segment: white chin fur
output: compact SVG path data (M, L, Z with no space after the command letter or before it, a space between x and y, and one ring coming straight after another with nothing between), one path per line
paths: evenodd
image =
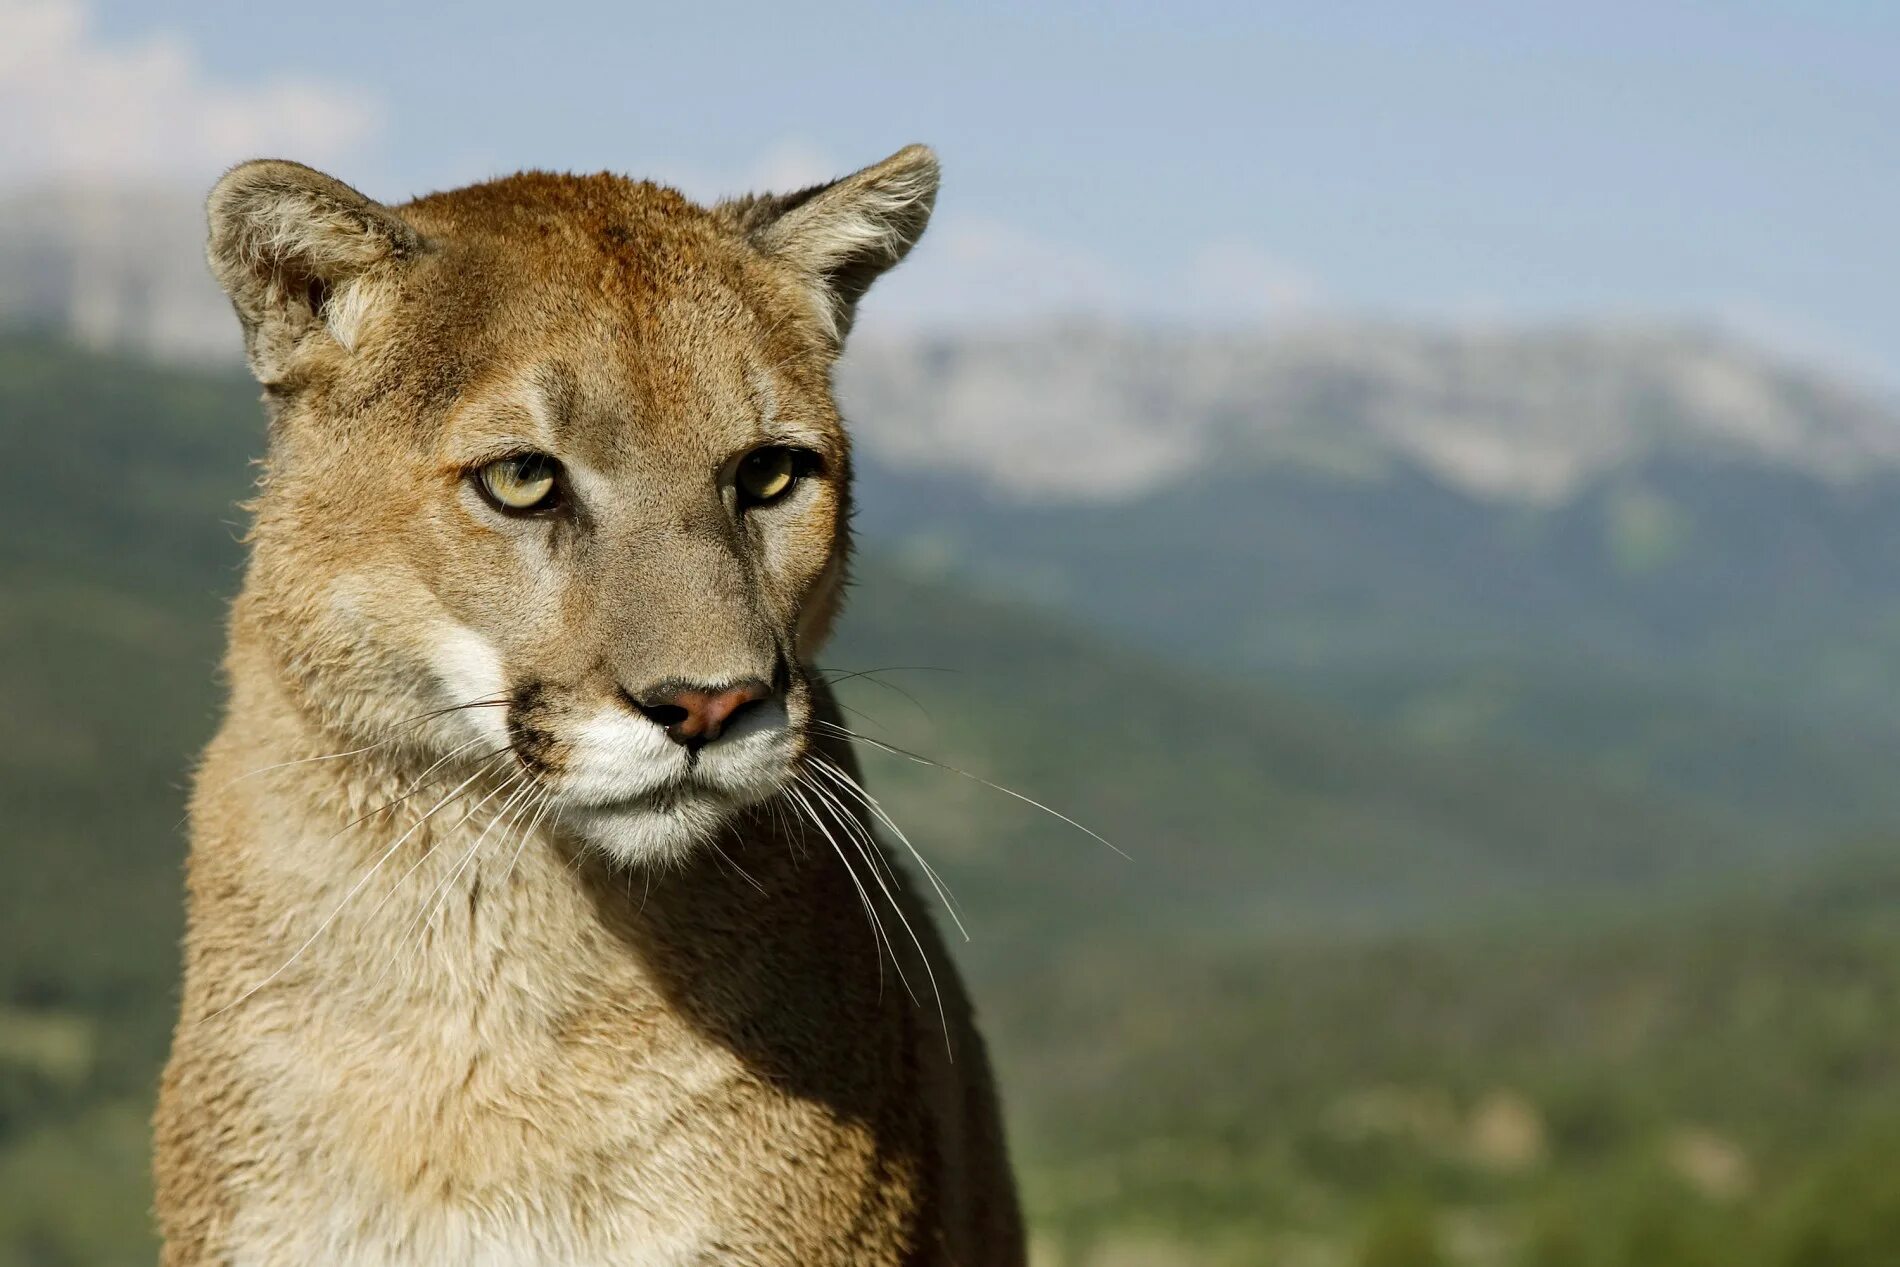
M738 808L720 797L703 794L677 800L662 809L631 806L571 807L562 811L563 820L591 845L623 863L662 864L683 859L724 826Z
M562 819L591 844L625 863L678 860L724 828L736 813L775 794L790 775L799 749L783 706L775 704L756 710L743 726L701 750L695 770L684 751L651 722L608 709L577 729L572 745ZM644 804L642 798L657 794L655 804Z

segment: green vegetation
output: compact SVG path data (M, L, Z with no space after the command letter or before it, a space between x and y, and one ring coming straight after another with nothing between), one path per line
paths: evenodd
M1037 1241L1049 1263L1282 1263L1295 1267L1892 1267L1900 1249L1900 862L1880 848L1822 851L1857 796L1873 827L1900 822L1899 792L1870 792L1879 725L1814 703L1797 731L1772 693L1742 709L1700 677L1669 690L1658 661L1633 657L1616 678L1542 673L1535 639L1461 676L1427 681L1402 664L1316 680L1184 673L1044 612L871 555L828 668L874 672L844 687L855 727L1041 799L1103 832L1133 856L1126 861L1064 824L956 774L866 752L866 774L963 900L974 938L960 948L997 1052ZM183 789L192 753L215 722L220 606L236 584L238 511L264 427L252 387L236 378L165 371L17 337L0 340L0 427L16 473L0 532L0 801L8 810L0 904L0 1267L148 1262L144 1123L174 1001ZM1638 503L1614 548L1646 578L1703 539L1695 520ZM1752 733L1770 752L1743 778L1723 762Z
M1849 832L1900 820L1900 786L1888 773L1900 735L1900 481L1884 473L1843 488L1797 472L1741 463L1720 449L1660 457L1607 475L1551 507L1481 500L1404 467L1360 478L1287 468L1206 476L1123 501L1061 505L995 499L970 482L870 472L860 523L880 541L968 578L1057 605L1117 639L1220 676L1261 679L1430 743L1518 748L1622 784L1744 813L1799 849L1817 824Z

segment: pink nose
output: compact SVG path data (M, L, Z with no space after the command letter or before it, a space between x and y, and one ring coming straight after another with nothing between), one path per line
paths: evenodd
M670 739L689 748L697 748L718 738L728 724L748 706L771 697L771 689L762 681L750 679L723 687L702 687L665 682L637 695L629 693L628 698L639 711L664 729Z

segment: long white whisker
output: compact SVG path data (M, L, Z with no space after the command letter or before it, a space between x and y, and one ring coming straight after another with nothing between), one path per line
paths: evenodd
M466 871L473 861L482 844L514 807L518 819L520 808L525 806L534 789L524 770L511 777L517 788L495 813L468 851L431 898L439 896L424 923L421 936L426 939L433 928L436 918L446 906L452 894L452 886Z
M425 713L393 725L383 739L356 749L281 762L251 770L232 778L224 787L228 787L249 778L276 770L307 764L329 761L367 753L392 743L404 733L426 722L463 709L485 706L497 706L506 702L506 697L484 697L467 703Z
M489 824L465 853L450 868L449 873L424 897L397 941L397 946L378 978L379 982L402 954L402 947L421 924L425 913L429 911L436 897L443 893L473 855L486 833L505 812L513 800L513 792L518 791L523 772L518 770L511 773L496 792L509 792L508 798L490 819Z
M253 777L273 771L291 767L334 760L364 754L384 746L393 740L394 736L372 744L345 751L302 758L276 763L248 771L231 779L224 787L228 787Z
M906 991L915 1005L917 1000L883 926L882 921L871 902L868 893L836 838L819 818L811 802L798 787L787 786L785 790L804 808L807 817L823 834L838 856L859 896L873 931L882 990L882 967L886 951Z
M430 784L430 776L437 770L474 745L483 741L478 737L456 747L427 767L407 789L383 804L353 819L340 828L337 835L401 804ZM492 753L481 760L487 761L497 754ZM447 782L446 778L436 782Z
M867 860L881 884L886 878L893 883L897 883L897 878L889 860L875 844L866 828L849 809L840 805L836 798L826 788L806 776L801 782L822 798L822 802L832 809L832 816L843 829L854 833L854 839L859 838L870 843L871 851ZM809 772L800 772L808 776Z
M411 917L396 940L395 946L377 974L374 985L379 988L391 970L403 956L410 934L416 930L423 910L428 908L432 899L447 886L446 879L419 902L417 914ZM517 786L518 773L511 773L500 786L492 790L476 807L463 817L447 835L467 824L483 806ZM403 877L403 882L434 853L438 842L432 840L424 853ZM453 871L468 860L469 854L464 854ZM505 801L503 809L496 811L496 818L506 809ZM495 819L491 818L490 827Z
M1066 815L1028 796L972 773L869 737L831 722L816 719L810 724L826 728L843 737L857 741L919 764L939 769L965 778L1029 805L1073 827L1094 839L1125 859L1132 861L1130 855L1096 832Z
M434 806L393 843L366 872L315 930L282 965L235 1000L202 1019L208 1021L239 1005L267 986L295 963L338 917L350 902L404 843L445 805L482 776L483 770L479 769Z
M802 830L794 832L793 813L788 799L781 794L766 802L765 808L770 812L776 834L792 848L795 861L803 858L805 847L804 834Z
M502 883L506 885L510 880L518 862L529 841L534 837L541 823L551 809L554 797L551 791L544 789L540 794L525 831L523 832L504 875Z
M834 818L858 851L871 866L873 876L918 953L930 982L947 1045L949 1040L949 1030L942 997L929 956L891 887L887 884L872 860L877 854L877 846L866 828L837 798L815 781L807 780L804 785L815 793L832 809Z
M389 890L375 908L370 913L372 917L381 910L433 853L436 847L436 840L432 839L420 855ZM451 831L458 829L470 821L481 809L508 790L514 780L508 779L481 798L451 827ZM498 753L485 763L484 768L490 771L503 754Z
M947 913L966 942L971 938L962 921L953 895L934 869L872 794L840 767L820 754L812 753L809 758L815 770L829 779L860 802L896 835L919 866L942 902Z
M708 838L707 842L721 859L729 866L751 887L762 895L766 894L764 887L753 877L742 868L719 844L717 840ZM732 827L736 841L737 840L736 827Z

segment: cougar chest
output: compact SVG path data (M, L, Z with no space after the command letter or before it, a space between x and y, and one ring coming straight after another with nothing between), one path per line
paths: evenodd
M445 991L426 1009L409 1004L400 1019L321 1006L278 1040L253 1046L256 1077L296 1165L249 1213L239 1243L265 1248L258 1262L546 1264L616 1261L663 1264L696 1262L709 1217L705 1191L681 1182L693 1150L682 1130L695 1100L718 1099L735 1072L716 1052L661 1035L654 1043L640 1038L638 1011L608 1008L584 1021L527 1005L504 990L481 999Z

